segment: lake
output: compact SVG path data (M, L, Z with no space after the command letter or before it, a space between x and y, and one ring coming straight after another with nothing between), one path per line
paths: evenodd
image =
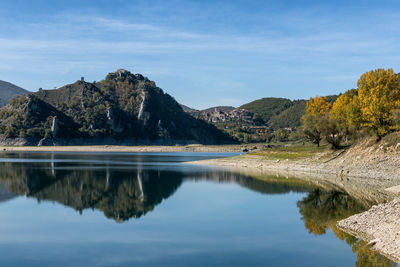
M337 220L368 209L369 205L343 192L317 186L309 182L288 177L267 176L253 177L220 168L186 164L182 162L233 155L225 153L5 153L0 154L0 257L2 266L212 266L397 266L393 262L366 247L364 242L337 229L335 225Z

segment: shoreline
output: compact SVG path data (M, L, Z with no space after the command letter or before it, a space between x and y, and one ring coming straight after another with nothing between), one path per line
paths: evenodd
M400 168L400 153L395 149L389 149L381 146L375 147L365 144L346 150L317 154L312 157L297 159L269 159L259 155L249 154L225 158L188 162L188 164L219 166L250 174L255 173L272 174L312 181L317 184L330 184L341 189L363 201L375 204L368 210L337 222L338 228L367 242L369 247L396 262L400 263L400 221L397 216L400 212Z
M0 152L69 152L155 152L216 152L225 153L223 152L241 153L243 149L241 145L198 145L176 146L141 146L97 145L85 145L83 146L0 146Z
M184 152L241 153L245 150L256 152L237 156L189 162L184 163L189 164L217 166L233 169L238 172L251 175L266 174L273 174L279 176L292 177L308 181L323 186L335 187L348 193L363 202L377 204L367 211L337 222L337 226L343 231L369 242L369 246L392 260L400 263L400 222L396 223L393 217L400 213L400 165L400 154L397 149L386 148L381 145L376 147L370 146L368 142L347 150L333 151L324 151L300 158L286 158L272 159L262 155L263 151L268 151L268 149L259 151L255 145L204 145L196 144L184 146L128 146L106 145L71 146L0 146L0 152L119 152L147 152L160 153ZM382 219L385 223L385 227L374 227L381 224ZM388 206L385 202L394 203ZM258 145L259 149L265 147Z

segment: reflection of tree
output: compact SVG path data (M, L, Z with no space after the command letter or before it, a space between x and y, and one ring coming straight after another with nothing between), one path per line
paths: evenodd
M316 188L314 184L300 179L292 178L287 178L274 175L268 175L250 176L241 174L234 172L223 170L213 171L208 170L200 172L193 172L184 176L191 179L198 180L206 180L213 181L219 183L227 182L228 183L236 183L240 185L253 191L258 192L264 194L286 194L292 192L309 192Z
M335 236L341 240L344 240L352 249L353 253L357 253L357 257L356 266L395 266L397 265L385 257L372 250L367 247L365 242L338 229L336 225L337 221L345 218L357 213L363 212L368 208L350 196L343 192L335 191L323 191L320 189L316 189L311 192L307 196L297 203L303 220L304 220L306 229L311 233L315 235L325 234L327 229L331 229Z
M298 206L305 222L305 225L309 232L315 234L315 235L324 234L329 227L330 229L330 223L334 222L352 215L366 210L366 208L348 195L342 192L336 191L325 192L320 189L316 189L311 192L302 200L298 202Z
M341 240L344 240L352 249L353 253L357 253L357 259L355 265L357 267L379 267L377 266L386 267L390 267L397 266L397 264L391 261L386 257L381 255L377 252L373 250L369 249L366 242L358 239L357 238L342 231L337 228L335 223L331 228L336 237L337 237Z

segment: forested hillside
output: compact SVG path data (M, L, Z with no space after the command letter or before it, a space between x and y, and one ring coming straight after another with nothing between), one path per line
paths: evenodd
M125 70L119 70L114 73L109 73L104 80L94 83L85 82L83 78L77 82L52 90L43 90L16 98L8 105L0 109L0 133L9 138L26 138L30 140L46 139L57 140L82 139L88 141L92 140L100 143L104 140L136 140L140 142L159 142L163 143L176 142L224 143L234 141L228 135L202 120L194 118L185 112L173 97L163 92L154 82L139 74L133 74Z
M244 105L240 106L240 108L245 109L256 114L258 114L265 123L268 123L272 117L278 115L285 110L292 106L292 102L288 99L282 98L263 98L251 102Z

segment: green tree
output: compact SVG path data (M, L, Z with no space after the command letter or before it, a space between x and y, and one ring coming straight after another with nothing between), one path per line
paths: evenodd
M249 143L250 139L248 134L246 134L248 133L244 134L243 141L245 143Z
M284 142L288 141L289 135L290 134L286 131L282 129L278 129L274 134L274 137L277 142Z
M308 139L319 147L322 140L323 139L324 125L327 121L326 116L318 116L309 114L305 114L302 118L303 127L303 132L306 138Z
M302 118L303 127L304 135L312 142L319 146L327 129L326 126L329 122L329 112L332 106L325 97L318 97L318 96L314 98L310 98L306 105L307 106L305 115Z
M257 113L255 113L252 119L255 124L257 125L261 125L265 124L265 123L261 116Z

